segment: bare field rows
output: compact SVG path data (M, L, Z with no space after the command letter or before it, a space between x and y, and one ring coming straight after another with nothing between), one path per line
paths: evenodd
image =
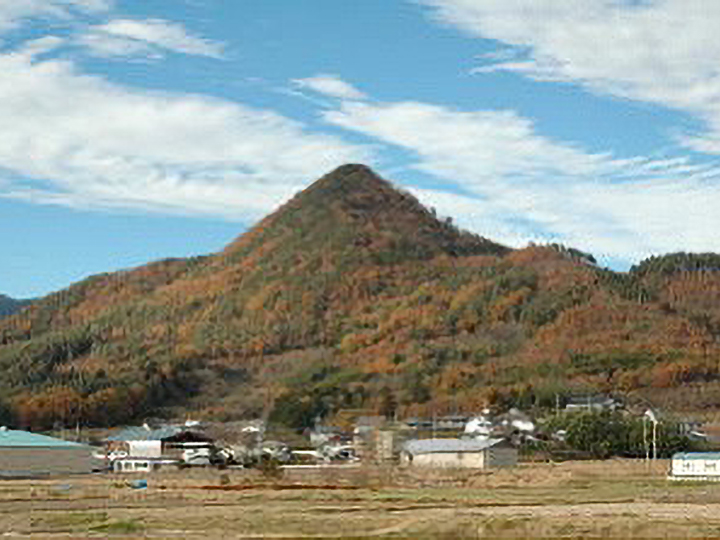
M641 462L619 460L603 462L569 462L557 464L524 464L514 469L491 472L445 471L411 471L389 468L369 468L285 471L281 478L269 479L254 471L182 471L147 475L148 489L132 489L132 476L105 475L41 480L7 480L0 482L0 529L6 538L201 538L207 540L218 538L544 538L573 537L612 538L658 538L720 537L720 483L678 483L665 480L666 462L650 468Z

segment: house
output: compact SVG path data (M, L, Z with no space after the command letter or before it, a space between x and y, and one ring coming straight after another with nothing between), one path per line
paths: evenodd
M28 477L52 475L82 474L92 472L94 464L92 454L92 448L89 446L29 432L12 430L2 427L0 431L0 477Z
M493 422L492 422L485 413L484 415L473 417L464 425L464 436L481 437L489 437L492 433L494 426Z
M449 415L429 418L409 418L404 421L404 424L411 428L421 431L452 431L461 432L472 418L466 415Z
M263 443L267 427L262 419L227 422L206 423L202 425L201 434L214 441L215 446L218 450L214 458L221 462L243 465L248 465L258 460L262 454Z
M449 415L447 416L442 416L434 418L434 429L438 431L462 431L469 420L469 417L464 415Z
M672 456L671 468L669 478L673 480L720 480L720 452L695 452L691 453L677 453Z
M717 427L710 423L707 423L697 419L687 418L683 418L679 419L675 419L675 423L678 434L694 441L703 441L715 444L720 442L717 431Z
M714 447L720 444L720 423L715 419L698 426L696 425L685 427L685 435L692 439L707 441L709 443ZM681 424L681 430L684 428Z
M501 427L502 426L505 431L529 434L534 433L536 425L530 417L530 416L516 408L511 408L508 412L498 417L497 421Z
M483 439L475 439L424 439L409 441L405 444L401 456L401 463L414 466L462 468L476 468L483 469L512 466L517 465L518 451L504 439L497 438L493 439L489 438Z
M536 427L535 423L530 416L516 408L511 408L510 410L502 414L495 416L490 416L490 411L486 409L481 415L473 417L466 423L462 437L466 438L471 437L475 437L480 439L493 438L503 438L511 440L515 444L519 444L522 442L535 439L534 434Z
M150 472L168 465L178 464L193 465L210 465L214 448L212 440L193 426L166 425L154 429L147 425L137 427L128 427L108 437L106 441L106 451L112 470L116 472Z
M328 444L339 444L345 442L348 437L340 428L335 426L317 425L309 434L310 444L316 449Z
M621 408L622 404L617 400L612 397L605 395L584 395L582 396L572 396L568 398L565 407L565 411L604 411L608 410L612 411Z

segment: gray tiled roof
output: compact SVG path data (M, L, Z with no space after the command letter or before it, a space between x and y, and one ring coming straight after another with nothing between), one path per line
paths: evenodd
M414 455L432 453L441 453L474 452L478 452L494 446L503 441L503 439L497 438L491 439L424 439L408 441L404 446L404 450L410 454Z
M188 429L180 426L165 426L151 430L141 426L139 427L131 427L125 428L106 439L109 441L158 441L172 437Z

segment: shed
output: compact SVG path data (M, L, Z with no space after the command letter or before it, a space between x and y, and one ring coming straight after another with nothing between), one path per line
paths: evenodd
M671 469L669 478L676 480L720 480L720 452L695 452L691 453L677 453L672 456Z
M518 451L504 439L497 438L493 439L486 439L425 439L409 441L404 446L401 456L402 463L415 466L440 467L473 468L485 469L517 465Z
M92 447L51 437L23 431L0 428L0 477L29 477L51 475L84 474L92 472L93 466Z

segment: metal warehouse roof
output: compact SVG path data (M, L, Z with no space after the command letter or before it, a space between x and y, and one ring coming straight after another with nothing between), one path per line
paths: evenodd
M505 440L500 438L489 439L481 438L483 439L424 439L409 441L404 446L405 451L413 455L433 453L479 452L494 446Z
M3 428L0 431L0 448L16 447L21 448L31 447L44 448L81 448L85 446L81 444L67 441L56 438L18 430L10 430Z
M107 438L108 441L161 441L165 439L173 437L187 430L187 428L176 426L165 426L154 429L143 426L137 427L128 427Z
M690 460L696 459L697 460L720 460L720 452L694 452L690 453L677 453L672 456L673 460L681 459Z

